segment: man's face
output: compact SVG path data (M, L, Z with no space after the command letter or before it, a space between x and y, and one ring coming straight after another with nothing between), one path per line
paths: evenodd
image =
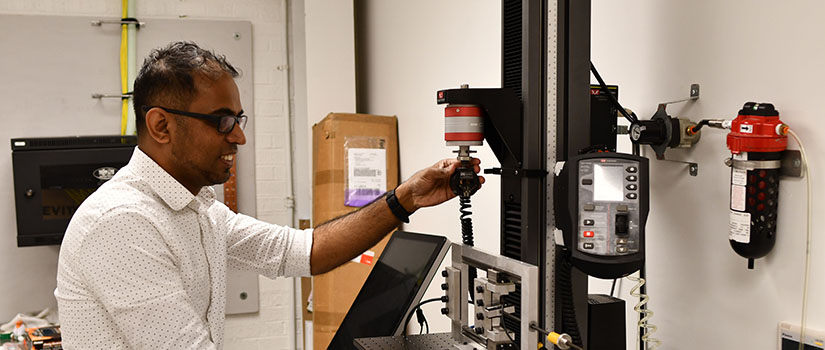
M239 125L235 125L234 129L228 134L219 133L215 124L205 120L178 115L174 115L176 127L170 141L173 161L179 181L191 191L197 192L202 187L226 182L230 177L230 170L235 160L238 145L246 144L245 136ZM198 93L186 111L214 115L238 115L242 110L237 86L230 74L225 74L215 81L199 75L194 78Z

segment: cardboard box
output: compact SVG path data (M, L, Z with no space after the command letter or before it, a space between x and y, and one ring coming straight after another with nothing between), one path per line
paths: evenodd
M380 116L361 114L331 113L320 122L313 127L313 225L317 226L337 217L344 215L358 209L358 207L345 205L365 200L358 195L371 192L362 190L363 184L349 184L350 163L355 164L355 160L348 159L348 153L351 157L356 151L377 154L385 154L385 170L386 182L384 191L395 188L399 181L397 119L393 116ZM367 251L373 253L356 258L357 262L349 262L328 273L313 277L312 282L313 345L315 349L326 349L374 265L371 263L379 257L389 238L388 236ZM378 174L370 169L358 168L371 174ZM353 188L359 185L362 189L357 191ZM371 152L382 149L386 152Z

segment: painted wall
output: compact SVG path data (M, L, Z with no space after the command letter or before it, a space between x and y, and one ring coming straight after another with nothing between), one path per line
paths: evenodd
M697 120L703 118L733 118L746 101L773 102L785 122L798 132L811 156L814 193L820 193L825 184L821 154L825 146L819 137L825 130L819 111L820 98L809 89L824 78L825 44L820 38L825 26L819 19L825 14L825 4L813 1L774 2L770 1L731 2L710 0L667 2L644 0L617 2L593 0L592 57L604 79L619 84L622 103L646 120L654 113L657 102L686 97L690 83L701 83L701 99L695 103L669 107L670 114ZM690 177L681 165L651 160L651 214L647 227L650 306L656 312L652 321L660 327L655 336L665 341L665 348L676 348L694 343L697 334L715 349L776 349L776 328L779 321L800 322L803 260L805 249L805 181L789 178L781 181L776 246L766 258L757 260L755 270L746 270L746 260L735 254L727 243L729 171L721 162L727 153L723 131L704 129L701 142L693 150L668 152L668 158L699 162L699 177ZM821 214L813 217L814 234L808 324L819 330L825 329L825 282L821 278L825 264ZM820 200L814 197L814 213L822 213ZM624 282L623 294L631 284ZM610 291L605 285L599 292Z
M257 167L256 166L257 210L259 218L273 223L292 224L291 202L285 199L291 194L291 183L287 82L286 23L286 2L245 0L231 2L217 1L183 1L137 0L136 8L137 16L172 18L205 18L250 20L253 25L253 71L255 84L254 109L257 126L255 130ZM255 314L228 316L226 327L226 349L240 348L292 349L295 343L293 279L270 280L260 278L260 312ZM70 15L91 15L111 18L120 16L120 2L87 0L65 1L45 1L11 0L0 2L0 14ZM58 249L38 248L43 257L42 263L24 268L38 273L27 277L47 290L53 290ZM3 244L14 244L15 230L13 225L2 229ZM7 261L0 255L0 266L15 266L16 261ZM43 307L54 305L53 297L42 300ZM14 211L14 203L5 203L0 209ZM25 295L2 295L0 297L18 299L28 297ZM10 175L4 181L11 183L12 179Z
M465 83L473 87L500 87L500 1L445 1L428 0L423 1L357 1L358 59L360 69L358 73L360 112L398 116L401 176L405 180L417 171L434 163L440 159L455 157L454 148L444 145L444 105L436 105L436 90L448 88L456 88ZM500 184L496 175L488 175L486 185L472 197L473 220L476 246L490 252L499 252L499 203ZM406 231L445 235L453 242L461 242L458 199L454 200L437 207L421 209L412 216L410 224L404 225ZM440 315L438 302L423 306L432 331L444 331L449 329L448 319ZM476 156L482 160L482 167L494 167L500 165L487 145L478 149ZM436 297L442 294L438 274L423 299ZM451 261L449 253L444 261Z
M815 192L823 186L821 155L825 146L817 136L825 133L817 87L825 78L825 42L819 37L825 30L825 4L812 1L773 2L764 0L747 2L634 0L619 2L593 0L592 58L607 82L620 84L621 101L645 120L654 113L657 103L687 96L689 83L700 82L702 99L689 105L674 105L668 109L673 115L692 119L733 117L745 101L775 102L784 120L799 132L811 157ZM692 150L668 151L669 158L699 162L699 177L690 177L682 164L651 160L651 215L647 225L650 308L656 312L652 322L660 327L655 336L665 342L663 348L679 349L704 341L702 348L735 349L776 349L776 328L779 321L800 322L805 225L805 188L803 179L782 180L777 245L767 258L756 261L756 270L746 270L746 261L734 253L727 242L729 171L721 162L727 155L724 132L705 129L700 143ZM420 168L451 153L443 143L443 107L435 105L434 91L467 83L473 86L498 86L500 81L500 1L359 1L358 6L359 60L366 60L359 74L364 112L399 115L402 177L406 178ZM498 189L494 178L473 198L477 243L489 251L498 252ZM821 231L822 217L813 217L814 236L808 326L825 330L825 283L821 278L825 264ZM436 208L420 210L405 228L415 231L444 234L454 241L459 240L457 203L451 202ZM435 306L425 308L433 331L447 331L448 323ZM610 282L591 280L591 292L609 293ZM485 149L477 153L487 167L494 166L494 156ZM621 291L631 308L637 301L627 295L632 283L623 281ZM628 324L628 349L635 348L635 325ZM427 297L441 295L436 282ZM821 201L814 199L814 212L821 212ZM636 315L628 314L631 323Z

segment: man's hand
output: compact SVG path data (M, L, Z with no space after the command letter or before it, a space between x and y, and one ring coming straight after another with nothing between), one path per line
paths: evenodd
M432 166L421 170L416 173L396 189L396 195L399 199L400 204L410 213L414 212L420 208L432 206L445 202L455 196L450 187L450 178L461 162L454 158L452 159L443 159ZM476 173L480 172L480 159L472 158L473 169ZM486 181L483 176L479 176L479 179L482 184Z
M380 199L348 215L343 216L318 226L313 232L313 243L310 261L312 275L324 273L346 262L375 244L388 233L399 225L400 221L395 216L382 196ZM418 172L396 189L396 195L404 209L411 213L420 208L439 204L455 197L450 187L450 178L460 163L457 159L446 159ZM473 171L478 173L480 169L478 159L472 159ZM479 182L484 183L484 177L479 177Z

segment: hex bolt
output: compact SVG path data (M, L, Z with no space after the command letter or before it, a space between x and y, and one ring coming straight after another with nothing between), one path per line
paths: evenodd
M449 309L445 307L446 308L442 308L441 311L442 314L447 315L449 313Z
M447 290L448 288L448 284L446 283L442 283L441 285L441 289L443 290Z

